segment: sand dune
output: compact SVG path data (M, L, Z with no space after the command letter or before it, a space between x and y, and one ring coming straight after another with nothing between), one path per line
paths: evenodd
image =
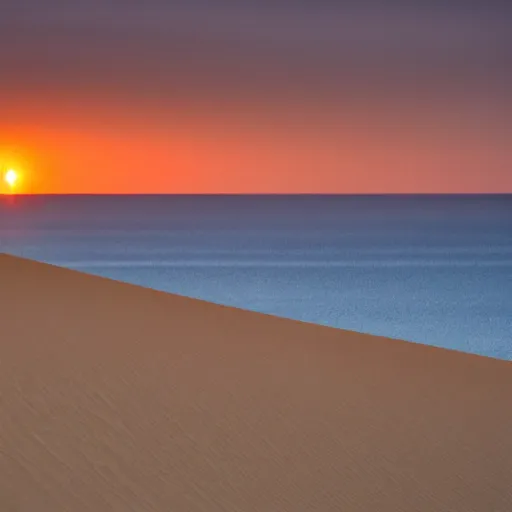
M254 511L505 512L512 511L512 363L301 323L179 297L12 257L0 255L0 512L207 511Z

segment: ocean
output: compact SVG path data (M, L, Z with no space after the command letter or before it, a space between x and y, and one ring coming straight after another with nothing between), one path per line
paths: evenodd
M512 195L430 196L337 196L323 195L285 196L20 196L0 197L0 251L157 289L289 318L512 360Z

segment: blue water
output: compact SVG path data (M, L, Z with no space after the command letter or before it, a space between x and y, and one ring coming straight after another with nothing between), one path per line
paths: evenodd
M512 360L512 196L491 196L67 196L0 198L0 252L15 254L145 286L207 300L306 321L409 340Z

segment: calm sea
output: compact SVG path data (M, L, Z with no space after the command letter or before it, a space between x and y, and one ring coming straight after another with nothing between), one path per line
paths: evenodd
M306 321L399 338L512 360L512 195L490 196L61 196L0 198L0 252L11 253L157 289Z

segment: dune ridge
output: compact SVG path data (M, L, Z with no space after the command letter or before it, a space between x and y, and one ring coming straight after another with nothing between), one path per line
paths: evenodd
M511 362L282 319L168 294L15 257L0 254L0 508L1 512L204 511L251 511L510 512L512 508L512 368Z

